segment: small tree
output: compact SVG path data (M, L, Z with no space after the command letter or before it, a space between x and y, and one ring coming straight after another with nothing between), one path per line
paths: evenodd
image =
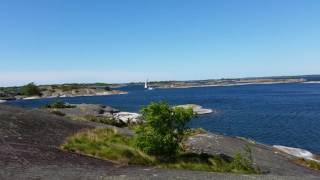
M186 124L193 118L194 114L192 109L174 108L170 107L167 103L163 102L157 103L152 103L141 110L143 120L146 122L136 128L136 136L135 140L136 146L146 153L159 156L171 156L176 154L179 149L179 145L182 140L184 132L187 129Z
M41 92L39 88L34 83L30 83L26 85L21 88L21 94L26 96L41 95Z

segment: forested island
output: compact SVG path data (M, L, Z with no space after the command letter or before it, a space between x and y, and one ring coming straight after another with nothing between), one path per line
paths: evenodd
M0 101L4 102L9 100L26 99L52 98L61 97L66 97L89 96L98 96L109 95L120 94L124 94L127 92L116 90L114 90L112 85L104 83L80 84L75 83L69 84L42 85L37 85L34 83L30 83L24 86L8 87L4 87L0 88Z

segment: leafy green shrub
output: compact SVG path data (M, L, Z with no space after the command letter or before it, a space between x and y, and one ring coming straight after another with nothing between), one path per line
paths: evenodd
M150 154L165 157L175 156L179 149L179 146L183 138L184 132L187 128L186 127L187 122L191 120L194 114L192 109L174 108L170 107L167 103L164 102L152 103L141 110L142 118L146 123L142 124L135 129L136 136L135 141L136 146L148 154Z
M19 92L23 95L28 96L41 95L41 91L34 83L30 83L26 85L22 87L21 86L21 91Z
M54 109L57 108L55 109L64 108L75 108L76 106L64 103L65 102L58 101L44 106L46 108L50 108Z

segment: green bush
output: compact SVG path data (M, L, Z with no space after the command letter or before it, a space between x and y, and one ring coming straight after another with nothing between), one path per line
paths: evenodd
M76 106L64 103L65 102L58 101L44 106L46 108L58 109L61 108L75 108Z
M19 92L23 95L28 96L41 95L41 91L34 83L30 83L26 85L22 87L21 88L21 92Z
M142 118L146 123L142 124L135 129L136 136L135 141L136 146L148 154L160 156L165 157L170 157L175 156L179 149L181 142L183 138L184 132L187 129L186 124L193 118L194 114L192 109L174 108L170 107L167 103L163 102L157 103L152 103L141 110Z

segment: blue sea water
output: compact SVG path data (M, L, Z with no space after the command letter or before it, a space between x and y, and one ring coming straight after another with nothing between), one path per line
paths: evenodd
M263 143L271 145L281 145L306 149L312 151L313 153L320 154L320 84L305 84L302 83L298 84L249 85L241 86L219 87L190 88L186 89L157 89L150 91L144 90L142 86L129 86L121 89L129 92L129 94L122 95L86 97L64 98L59 99L60 100L71 103L96 103L110 105L121 110L138 112L141 107L153 101L157 101L164 100L173 105L184 104L189 103L198 104L206 108L211 108L217 110L217 114L202 115L190 122L190 127L200 127L210 131L222 134L245 137ZM31 108L42 106L58 99L38 99L40 100L28 100L14 101L7 103L12 105Z

